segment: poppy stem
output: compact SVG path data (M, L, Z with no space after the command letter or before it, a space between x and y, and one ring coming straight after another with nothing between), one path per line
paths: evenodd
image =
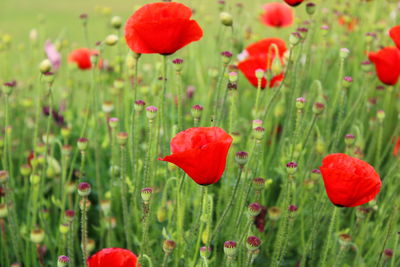
M207 224L209 214L208 213L208 197L207 186L202 186L202 190L201 197L202 202L201 207L202 213L200 217L201 225L200 223L200 228L195 247L195 252L192 261L192 267L195 267L196 265L199 253L201 239L204 229L206 222Z
M258 118L259 112L259 101L261 92L262 78L258 78L257 81L257 91L255 104L254 109L255 107L254 118L256 119Z
M120 151L120 158L121 156L120 163L121 166L120 179L121 199L123 215L124 225L125 235L127 247L129 250L132 249L131 236L130 230L131 228L131 223L129 214L128 209L127 198L128 200L126 189L126 183L125 181L126 177L125 172L126 174L125 165L126 160L125 157L125 146L121 144Z
M81 215L81 235L82 233L81 241L82 253L83 261L83 265L86 267L87 267L87 242L87 198L86 196L82 198Z
M326 264L328 253L331 246L331 243L333 231L336 220L337 213L339 208L335 207L333 209L327 235L326 237L326 241L323 248L320 260L318 266L324 267Z
M232 206L235 199L237 199L236 196L238 190L242 175L243 169L242 167L239 167L239 171L235 186L231 194L231 197L226 207L216 225L213 232L212 232L210 241L212 242L218 232L224 221L226 216L230 210Z

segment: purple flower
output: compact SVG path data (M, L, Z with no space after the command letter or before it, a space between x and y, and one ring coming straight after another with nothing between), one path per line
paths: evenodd
M45 44L45 51L48 58L52 65L54 71L57 71L59 68L61 64L61 55L57 50L55 46L51 41L47 40Z

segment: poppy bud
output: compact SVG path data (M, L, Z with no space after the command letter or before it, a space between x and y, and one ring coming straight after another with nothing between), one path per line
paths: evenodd
M236 163L241 167L242 167L247 163L248 159L248 153L244 151L240 151L236 153L235 158Z
M286 164L286 168L287 172L289 175L294 175L292 174L296 173L298 165L296 162L290 162Z
M160 206L157 210L157 220L161 223L165 221L167 216L167 211L165 207L164 206Z
M366 33L365 37L366 43L370 43L369 44L373 42L376 38L377 37L375 33L369 33L371 32L367 33Z
M221 12L220 15L220 19L223 25L227 26L228 27L232 26L233 22L233 19L231 14L227 12Z
M367 73L372 71L373 67L373 65L371 61L367 60L365 62L364 60L361 64L361 68L364 72L368 72Z
M111 34L107 36L105 40L105 42L108 46L112 46L116 45L119 39L117 35L113 34Z
M166 254L170 254L172 253L176 246L176 245L175 241L171 240L165 240L163 243L163 249Z
M254 188L259 191L263 190L265 187L265 179L260 177L257 177L252 180Z
M355 143L355 139L356 139L354 135L352 134L346 134L345 137L345 143L347 146L351 146L352 145Z
M73 210L66 210L64 213L65 217L67 221L72 222L75 216L75 211Z
M0 184L2 184L6 182L8 180L9 176L8 172L4 170L0 170Z
M119 119L117 118L111 118L108 120L109 126L113 129L114 129L118 127Z
M254 236L249 236L246 241L246 246L249 251L253 251L257 250L260 246L261 245L261 241L258 237Z
M144 110L145 102L142 100L136 100L134 103L134 108L136 112L142 112Z
M158 108L154 106L150 106L146 108L146 115L149 120L152 121L156 118L157 114Z
M191 113L194 119L198 119L198 121L201 117L203 109L203 106L199 105L194 105L193 107L192 105Z
M49 59L46 59L42 61L39 66L39 69L42 74L46 73L51 71L51 67L52 67L51 63Z
M128 133L124 132L121 132L117 134L117 141L119 145L124 146L127 144L128 138L129 137Z
M282 73L283 69L281 62L278 58L275 58L272 62L271 68L271 72L273 76L276 76Z
M378 110L377 113L377 117L380 123L382 123L385 118L386 114L385 116L385 111L383 110Z
M297 28L297 32L300 34L300 38L303 40L306 39L308 32L308 28L304 27L299 27L301 28Z
M297 211L298 209L299 208L295 205L289 205L288 210L289 212L293 213Z
M141 195L142 199L146 205L147 204L148 204L151 198L153 191L153 189L151 188L143 188L141 191Z
M298 45L300 41L302 38L301 34L298 32L293 32L295 33L291 33L289 37L289 43L293 46L294 46Z
M39 175L33 174L35 175L31 175L30 178L30 182L33 186L34 185L40 184L39 183L41 179Z
M43 81L49 84L52 84L54 81L55 76L54 73L50 72L46 72L44 73L43 74ZM47 93L50 93L50 91L47 91ZM50 90L49 87L48 90Z
M300 97L296 99L296 108L300 110L304 109L305 103L306 101L304 97Z
M252 128L254 129L258 127L262 127L263 123L263 121L259 119L256 119L252 121Z
M112 112L114 109L114 107L113 102L109 101L104 101L102 105L102 109L104 113L108 114Z
M255 202L256 203L251 203L248 207L248 214L250 217L254 217L260 214L262 207L260 204Z
M91 186L90 184L86 182L83 182L78 185L78 194L82 197L86 197L90 195L91 191Z
M95 246L96 245L94 240L92 239L88 239L87 242L86 246L88 253L89 253L94 250Z
M223 51L225 52L221 52L221 54L223 58L222 61L223 59L223 63L227 65L230 62L233 55L230 51Z
M385 249L383 253L386 258L389 259L393 257L393 250L391 249Z
M77 144L79 150L81 151L85 151L87 149L88 145L88 139L86 138L79 138Z
M226 257L232 258L236 256L237 252L237 243L234 241L228 241L224 242L224 253L228 256Z
M62 255L63 256L59 256L58 259L57 267L66 267L70 260L68 256Z
M176 72L181 72L182 70L184 60L179 58L177 58L173 60L172 63L174 64Z
M4 203L0 203L0 218L4 218L7 217L8 213L8 209L6 204Z
M353 81L352 77L348 76L345 76L342 81L342 86L346 89L350 87Z
M322 114L325 108L325 105L323 103L317 102L315 104L314 102L313 109L314 114L318 115Z
M236 83L238 79L238 75L237 72L230 72L228 76L229 76L229 81L232 83Z
M11 267L21 267L22 266L19 262L15 262L11 264Z
M346 247L350 245L351 244L351 240L352 240L351 236L347 234L340 234L339 237L339 242L341 246Z
M279 219L281 215L281 209L278 207L272 207L268 209L268 215L271 220L275 221Z
M30 234L30 238L31 242L36 243L34 244L38 244L42 242L44 242L43 241L45 237L45 233L43 229L37 228L33 230L32 230Z
M111 26L116 29L119 29L121 27L122 23L122 19L118 16L113 16L111 19Z
M255 75L257 79L262 79L264 77L265 71L262 69L256 69L255 71Z
M315 13L316 9L316 4L312 2L310 2L306 4L306 10L307 14L311 16L312 15Z
M61 130L61 136L64 138L69 138L71 135L71 129L68 127L63 127Z
M61 225L60 223L59 230L62 235L63 234L67 234L69 230L69 223L62 223Z
M100 203L100 207L102 211L103 211L105 215L108 215L111 209L111 204L110 200L109 200L105 199L107 200L102 200Z
M211 247L208 247L204 246L200 248L200 256L203 258L209 258L210 255L212 250Z
M253 129L253 134L255 139L259 141L261 141L263 139L265 131L265 128L261 127L257 127Z
M241 140L241 136L240 133L236 132L232 132L232 141L233 139L232 143L235 144L239 144Z
M345 59L349 56L350 50L346 48L341 48L340 51L340 57L341 59Z

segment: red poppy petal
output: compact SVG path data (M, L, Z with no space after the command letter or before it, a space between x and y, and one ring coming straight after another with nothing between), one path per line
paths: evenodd
M87 260L88 267L106 267L110 266L117 267L129 267L136 266L137 262L137 256L129 250L120 248L106 248L99 251Z
M288 5L293 6L297 6L301 4L304 0L284 0Z
M192 10L188 7L180 3L174 2L168 2L170 3L162 2L154 3L147 4L138 9L131 18L133 23L148 22L156 22L161 20L170 18L183 19L189 19L192 15Z
M293 20L294 18L292 9L286 5L281 3L275 2L264 5L263 10L264 8L264 12L261 17L262 22L267 26L280 28L281 27L287 27L293 24Z
M282 58L284 54L287 50L285 42L281 39L277 38L266 38L254 43L245 48L249 56L258 56L262 54L266 54L270 53L274 56L271 58L274 58L275 54L275 49L272 49L272 46L270 51L269 52L271 44L275 44L277 46L280 58L281 56Z
M388 85L395 85L400 77L400 50L396 48L392 47L386 47L376 52L369 53L369 58L375 65L376 71L379 79L384 83Z
M392 39L396 45L398 49L399 48L400 50L400 25L396 26L394 26L389 32L389 34Z

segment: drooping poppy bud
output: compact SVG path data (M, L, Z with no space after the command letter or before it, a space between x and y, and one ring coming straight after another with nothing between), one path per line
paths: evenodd
M361 160L342 153L338 153L336 154L331 154L325 157L320 168L324 182L326 191L329 198L334 205L348 207L353 207L362 205L374 199L379 192L381 187L381 181L379 176L371 165Z
M105 267L109 266L118 267L124 267L141 266L137 263L138 259L136 255L132 252L126 249L118 248L105 248L92 255L87 261L88 267Z
M170 162L176 165L186 172L195 182L201 185L208 185L216 183L221 177L225 169L227 155L233 139L230 135L220 128L216 127L193 127L179 133L171 140L170 146L172 154L159 160Z
M196 21L190 19L192 15L192 10L188 7L180 3L172 2L160 2L156 3L147 4L138 9L128 20L125 27L125 38L128 45L131 50L137 53L151 54L155 53L165 55L173 54L178 50L192 42L200 40L203 35L203 31Z

